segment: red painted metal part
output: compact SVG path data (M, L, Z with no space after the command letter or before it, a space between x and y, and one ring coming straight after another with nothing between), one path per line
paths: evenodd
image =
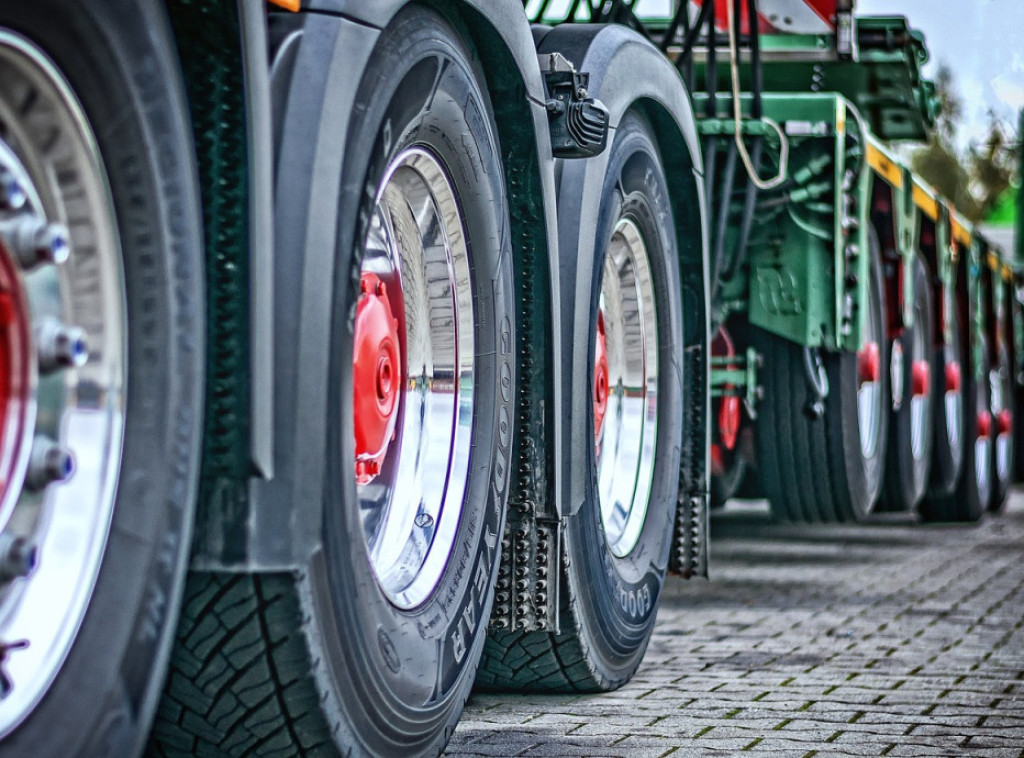
M912 363L912 374L911 391L913 396L922 396L926 395L930 392L931 382L930 365L928 361L920 360Z
M1013 413L1008 409L1003 409L999 414L997 422L997 434L1000 436L1010 434L1012 431Z
M960 392L962 387L962 372L960 363L948 363L945 368L946 392Z
M722 446L727 450L731 450L735 448L742 421L741 412L742 408L740 398L735 396L724 396L718 399L718 435ZM719 328L712 343L712 356L733 358L737 354L731 336L723 326ZM729 390L734 389L733 385L725 385L724 389Z
M713 476L721 476L726 473L726 469L724 459L724 455L721 444L716 443L712 443L710 452L711 472Z
M862 347L858 353L858 374L861 382L877 382L881 374L880 349L878 342L868 342Z
M757 4L758 11L759 31L763 34L799 32L826 33L835 29L835 15L837 7L837 0L760 0ZM715 0L715 18L716 28L720 31L727 31L727 5L734 0ZM747 0L742 0L742 17L741 34L749 34ZM692 0L693 4L700 7L704 0ZM795 22L797 27L790 28Z
M353 410L355 445L355 467L357 484L364 485L370 483L377 475L386 456L396 426L399 395L403 381L398 324L385 283L372 273L363 273L361 277L361 292L357 307L353 354Z
M977 413L977 439L986 439L991 436L992 422L992 416L990 412L986 410L984 410Z
M594 425L595 441L600 439L603 428L603 422L607 411L609 390L609 372L607 356L606 334L603 311L599 311L597 322L597 331L595 343L594 391Z
M22 288L18 265L4 245L0 241L0 494L0 500L8 509L16 503L18 493L9 490L13 487L20 487L20 470L32 441L29 425L31 405L33 351L30 313L26 297ZM5 519L11 514L2 512L0 519Z

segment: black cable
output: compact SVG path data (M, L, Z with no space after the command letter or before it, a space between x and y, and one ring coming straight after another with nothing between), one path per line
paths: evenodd
M724 166L722 190L718 205L718 212L713 249L711 278L714 283L712 298L718 290L720 282L719 274L723 269L725 251L726 231L730 210L732 189L735 181L738 152L737 146L734 140L730 140L729 147Z
M669 25L659 46L662 53L666 53L675 37L684 18L687 18L687 27L688 25L688 0L683 0Z
M763 81L763 75L760 52L759 35L759 22L756 5L756 0L748 0L749 45L751 53L751 79L752 101L751 116L756 119L761 119L763 115L762 99Z
M720 279L726 281L731 280L746 258L746 251L755 215L755 209L759 191L756 185L748 179L746 186L742 218L741 224L735 248L727 266L723 269ZM752 164L756 172L760 172L764 138L760 136L755 136L753 145L751 159Z
M699 15L693 25L689 26L689 17L685 16L685 38L681 54L676 67L685 67L686 71L688 91L692 93L695 89L694 74L692 66L692 51L699 37L702 27L706 25L707 20L713 9L713 2L710 0L702 5Z
M716 115L716 106L715 102L717 86L717 63L716 14L714 0L704 0L703 7L710 7L708 26L707 59L705 69L705 87L708 98L706 109L706 116L713 119Z

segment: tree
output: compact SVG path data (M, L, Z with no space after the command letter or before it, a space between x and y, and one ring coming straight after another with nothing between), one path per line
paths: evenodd
M1013 132L991 113L987 136L980 145L963 155L957 149L954 140L964 106L956 89L952 71L945 65L940 65L935 80L939 109L935 127L926 146L916 151L912 158L912 168L940 194L951 200L961 214L972 222L980 221L994 208L1011 185L1015 172L1019 145Z

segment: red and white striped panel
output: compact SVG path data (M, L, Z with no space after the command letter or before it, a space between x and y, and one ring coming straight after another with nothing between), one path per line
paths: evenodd
M835 32L835 17L837 0L757 0L760 33L827 34ZM726 32L727 4L733 0L715 0L716 28ZM747 1L742 0L743 10L742 33L747 33L749 29L746 15ZM698 10L705 0L690 0L693 7Z

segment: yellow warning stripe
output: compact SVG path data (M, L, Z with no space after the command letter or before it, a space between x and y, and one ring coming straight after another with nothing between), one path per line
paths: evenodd
M868 141L866 154L868 165L881 177L891 185L896 188L902 188L903 180L903 175L900 167L879 148Z
M921 187L914 183L912 190L912 196L914 204L929 218L934 221L938 221L939 215L939 204L937 200L929 194Z
M969 246L972 242L972 236L968 228L959 222L956 216L951 213L950 221L953 238L965 246Z

